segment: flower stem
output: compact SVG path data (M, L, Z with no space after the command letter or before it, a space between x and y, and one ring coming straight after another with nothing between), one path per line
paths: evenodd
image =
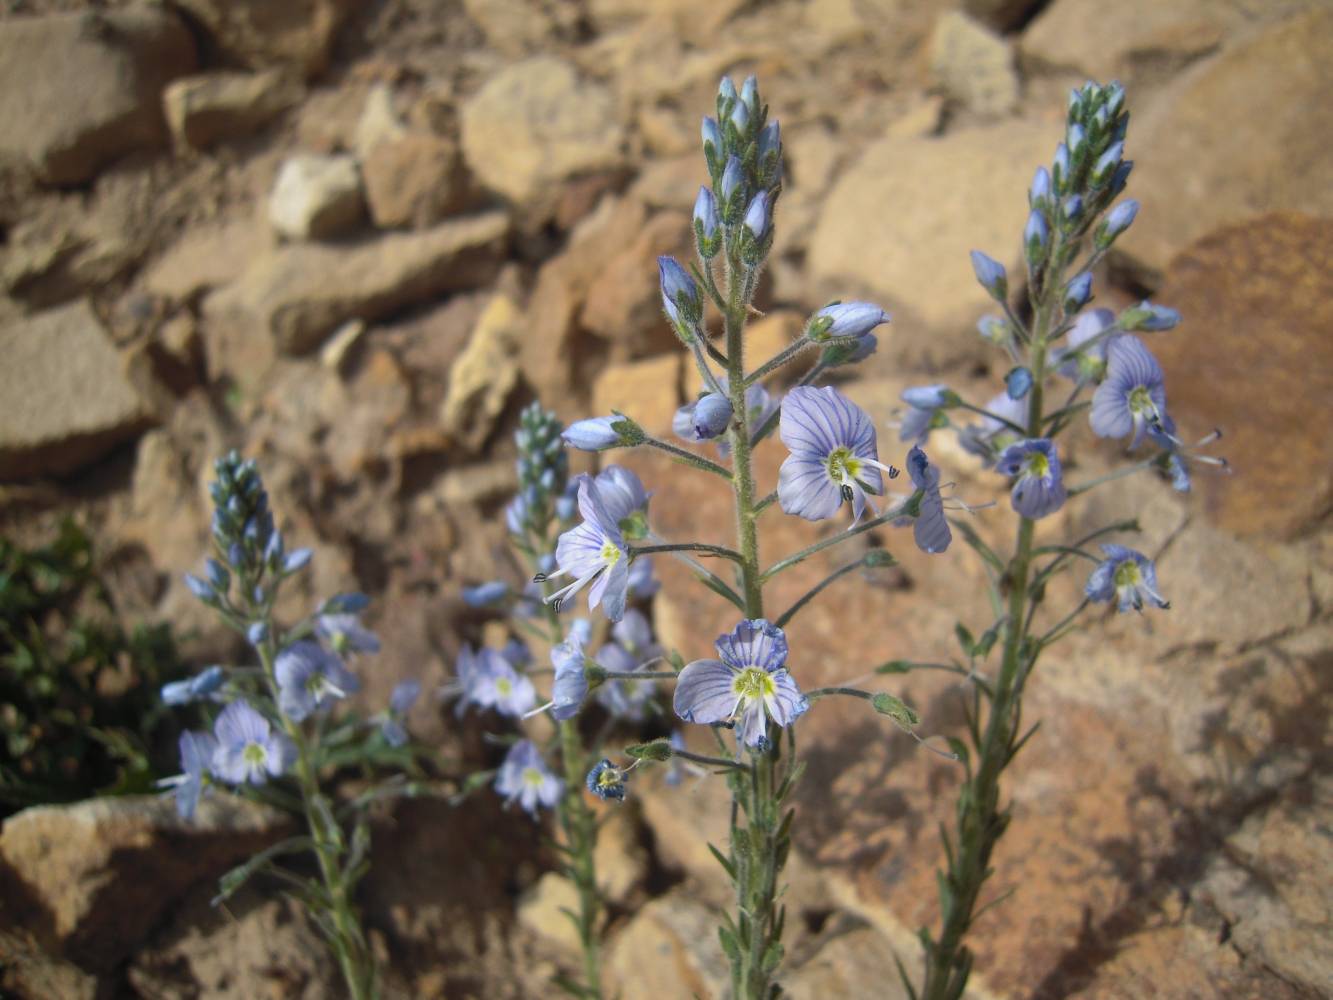
M730 860L736 892L737 911L729 929L723 928L732 975L734 1000L769 1000L771 978L781 959L781 925L777 913L778 882L790 843L785 824L780 822L780 805L775 796L775 770L780 750L781 731L775 732L771 721L766 732L773 751L756 755L748 776L735 771L730 780L733 796ZM729 388L734 416L729 432L733 467L732 474L740 574L746 615L751 619L763 618L762 585L755 515L756 509L749 418L745 404L744 350L743 333L751 282L741 279L745 269L728 253L728 303L724 314ZM746 829L740 828L742 812Z
M302 726L284 715L279 715L285 730L297 749L296 776L303 810L330 910L330 923L326 927L350 996L354 1000L372 1000L378 993L374 962L352 902L341 864L344 837L320 788L318 773L313 763L308 739ZM277 647L270 608L261 608L262 618L268 625L268 636L258 649L264 674L275 704L279 701L274 669Z
M966 986L973 958L963 942L974 918L981 889L990 872L990 857L1008 822L1008 812L999 805L999 778L1015 753L1015 734L1023 690L1034 654L1023 626L1029 619L1029 575L1033 559L1034 520L1022 517L1017 530L1013 553L1004 575L1008 601L1001 668L989 695L989 714L977 747L977 761L959 793L955 831L956 849L948 849L947 869L939 874L941 921L938 939L922 931L926 954L925 981L918 994L923 1000L958 1000ZM1047 346L1053 308L1048 291L1037 304L1029 350L1033 380L1025 434L1038 438L1042 429Z
M730 479L732 474L723 466L699 455L656 438L645 436L643 444L666 452L681 462L718 475Z

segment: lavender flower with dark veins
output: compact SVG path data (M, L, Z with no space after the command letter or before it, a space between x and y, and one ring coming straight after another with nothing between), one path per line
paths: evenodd
M1059 374L1075 382L1089 382L1100 378L1106 367L1107 345L1106 339L1099 341L1086 350L1081 346L1091 340L1114 323L1115 315L1110 309L1094 309L1081 313L1066 336L1066 347L1054 347L1051 352L1051 364L1058 367Z
M833 517L844 499L852 502L855 521L860 519L867 503L867 493L882 493L881 469L893 477L897 471L878 462L875 427L865 413L833 387L797 387L790 391L783 401L778 434L791 452L780 468L778 494L783 511L812 521Z
M574 581L546 598L558 609L563 602L591 583L588 605L591 611L601 603L608 620L618 621L623 617L627 596L629 552L617 520L609 513L594 479L584 478L579 487L579 509L585 521L559 537L556 553L558 568L550 577L573 576Z
M948 386L941 384L928 386L910 387L903 391L900 397L910 407L902 416L899 431L899 439L904 442L911 441L918 445L925 443L931 430L944 425L940 410L948 404Z
M1122 613L1132 610L1141 611L1145 603L1161 609L1168 609L1171 605L1158 593L1155 569L1152 561L1137 551L1114 544L1101 544L1101 548L1106 558L1093 570L1086 583L1085 594L1090 601L1107 602L1118 598L1118 610Z
M317 617L315 623L315 631L318 636L326 641L340 656L350 652L379 653L381 646L379 638L372 632L362 625L358 616L354 614L322 614Z
M587 694L589 686L585 671L587 658L585 647L591 635L590 623L583 618L572 623L565 641L555 646L551 652L551 661L555 670L550 713L558 722L572 718L578 713Z
M275 730L267 719L242 699L229 704L216 720L214 727L216 745L211 763L211 772L221 780L234 785L249 784L262 785L271 777L277 777L285 773L295 759L296 747L285 734Z
M214 735L205 732L185 731L181 735L178 741L183 774L163 779L158 783L160 787L174 788L177 810L180 817L185 820L192 819L201 795L207 788L208 776L218 744Z
M498 772L495 784L496 791L506 798L506 804L517 798L523 808L536 819L538 807L553 808L563 792L563 782L547 767L537 746L531 740L520 740L510 749Z
M938 469L930 464L924 452L920 447L913 447L909 453L906 462L907 470L915 488L924 492L913 527L915 544L924 552L934 554L945 552L952 541L951 529L945 516L939 485L940 474Z
M1066 498L1066 492L1062 479L1062 472L1055 444L1049 438L1023 440L1009 446L1000 457L995 469L1003 474L1017 478L1011 490L1011 500L1014 510L1023 516L1035 520L1046 516L1060 509Z
M766 719L771 718L779 726L788 727L809 708L808 702L785 667L789 647L783 630L763 619L753 619L740 622L732 632L718 637L715 645L721 660L705 659L691 662L680 672L674 696L674 710L686 722L713 724L735 721L738 744L759 749L766 744Z
M1090 426L1097 436L1119 438L1132 434L1131 449L1137 447L1149 426L1161 419L1166 410L1166 399L1163 373L1159 364L1140 339L1132 336L1117 336L1108 344L1106 376L1093 395L1090 413Z
M345 667L339 657L327 651L314 642L300 640L279 653L274 663L274 672L279 688L278 706L284 715L296 722L301 722L315 711L360 689L359 681Z

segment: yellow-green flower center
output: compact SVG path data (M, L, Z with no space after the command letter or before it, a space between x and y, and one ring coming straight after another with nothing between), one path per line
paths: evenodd
M1128 403L1130 411L1137 414L1150 414L1156 412L1156 407L1147 388L1143 386L1137 386L1130 394Z
M1125 560L1118 564L1114 572L1114 581L1117 588L1135 587L1140 583L1141 577L1140 571L1136 562L1132 560Z
M614 565L619 559L621 555L621 551L612 541L608 539L604 543L601 549L600 556L601 560L609 567Z
M1035 478L1045 478L1050 472L1050 463L1047 455L1039 451L1033 451L1027 456L1026 465L1026 470L1029 475Z
M244 748L242 754L244 760L248 765L255 766L261 766L265 763L266 757L266 752L264 747L258 743L254 742L248 742Z
M830 477L836 482L842 484L856 479L862 467L862 461L854 455L850 448L841 445L829 455L827 461L827 467Z
M523 783L533 788L540 789L545 779L545 776L542 771L534 767L529 767L524 769L522 776Z
M747 701L758 699L775 694L776 686L769 672L759 667L749 666L738 672L733 679L732 686L732 693Z
M507 697L513 692L513 686L511 680L506 677L502 677L495 680L495 691L502 697Z

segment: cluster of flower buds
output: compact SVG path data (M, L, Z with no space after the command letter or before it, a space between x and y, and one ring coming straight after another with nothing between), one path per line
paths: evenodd
M541 534L554 514L564 520L572 516L573 500L568 495L568 460L561 435L564 428L554 413L545 410L535 401L520 414L520 427L515 436L518 452L516 466L519 485L518 492L506 511L507 524L511 533L521 538L529 532Z
M266 492L254 461L244 460L234 451L215 462L216 480L209 484L209 492L214 504L212 532L216 550L224 559L210 558L206 560L206 579L186 573L185 583L199 599L213 606L227 608L233 574L254 604L262 604L273 582L304 568L312 557L310 549L299 549L287 554L281 534L275 527Z

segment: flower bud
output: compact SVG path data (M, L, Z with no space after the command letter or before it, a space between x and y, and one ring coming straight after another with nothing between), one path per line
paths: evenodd
M1108 213L1095 232L1094 241L1097 249L1104 250L1110 247L1118 236L1130 227L1136 216L1140 206L1136 200L1130 199L1118 204Z
M979 284L997 301L1002 303L1006 301L1008 289L1006 269L997 261L980 251L972 250L971 255L972 265Z
M1085 271L1070 280L1065 287L1063 297L1063 307L1066 314L1071 315L1081 310L1091 297L1092 285L1092 273Z
M857 301L845 303L833 303L817 311L807 325L807 336L818 342L837 337L865 337L875 328L890 321L890 315L878 306L868 302Z
M703 259L710 260L720 251L722 241L716 203L712 191L704 185L700 190L694 206L693 218L694 230L698 252Z
M562 437L566 444L582 451L597 452L622 445L621 436L612 426L618 418L613 416L584 419L573 423L562 432Z
M1057 147L1052 166L1053 182L1056 190L1063 193L1067 192L1070 173L1070 157L1068 147L1062 141Z
M693 279L675 259L669 256L658 257L660 286L664 308L672 323L683 338L688 337L702 319L702 302L699 291Z
M760 190L751 201L745 215L744 224L756 242L762 242L768 232L769 226L769 220L768 192Z
M1027 367L1016 367L1007 373L1005 377L1006 394L1013 400L1019 400L1025 397L1031 389L1034 381L1032 373Z
M738 101L733 104L731 112L727 120L734 129L742 142L747 134L750 122L750 113L745 103Z
M738 99L747 109L752 117L757 116L760 110L757 80L754 75L750 75L743 82Z
M741 213L744 195L744 177L742 165L739 159L733 155L728 158L718 185L717 194L720 201L721 214L724 222L731 224L738 220Z
M701 136L704 153L711 173L714 172L715 165L720 158L723 150L723 145L720 130L717 123L713 118L705 116L702 120Z
M701 440L714 438L725 432L732 416L732 404L727 398L716 393L709 393L699 400L694 408L693 419L695 433Z
M1052 190L1051 176L1045 166L1039 166L1036 170L1030 187L1029 196L1030 207L1039 207L1050 199Z
M1024 252L1030 271L1036 271L1044 264L1049 249L1050 237L1049 228L1044 216L1035 210L1030 213L1024 232Z
M508 585L503 581L496 580L473 586L463 586L461 593L463 600L469 607L480 608L494 604L507 596L509 589Z
M1112 178L1121 161L1123 153L1123 143L1117 142L1106 149L1091 168L1090 175L1091 184L1096 187L1100 187L1108 183Z
M1145 300L1123 311L1118 320L1119 327L1128 332L1138 331L1151 332L1159 332L1169 330L1177 326L1181 319L1180 313L1174 309L1153 304Z
M1061 216L1065 225L1071 225L1077 222L1083 213L1084 203L1080 195L1074 194L1066 198L1061 206Z
M185 573L184 579L187 586L196 597L206 603L214 603L217 599L216 595L210 585L200 578L190 573Z

